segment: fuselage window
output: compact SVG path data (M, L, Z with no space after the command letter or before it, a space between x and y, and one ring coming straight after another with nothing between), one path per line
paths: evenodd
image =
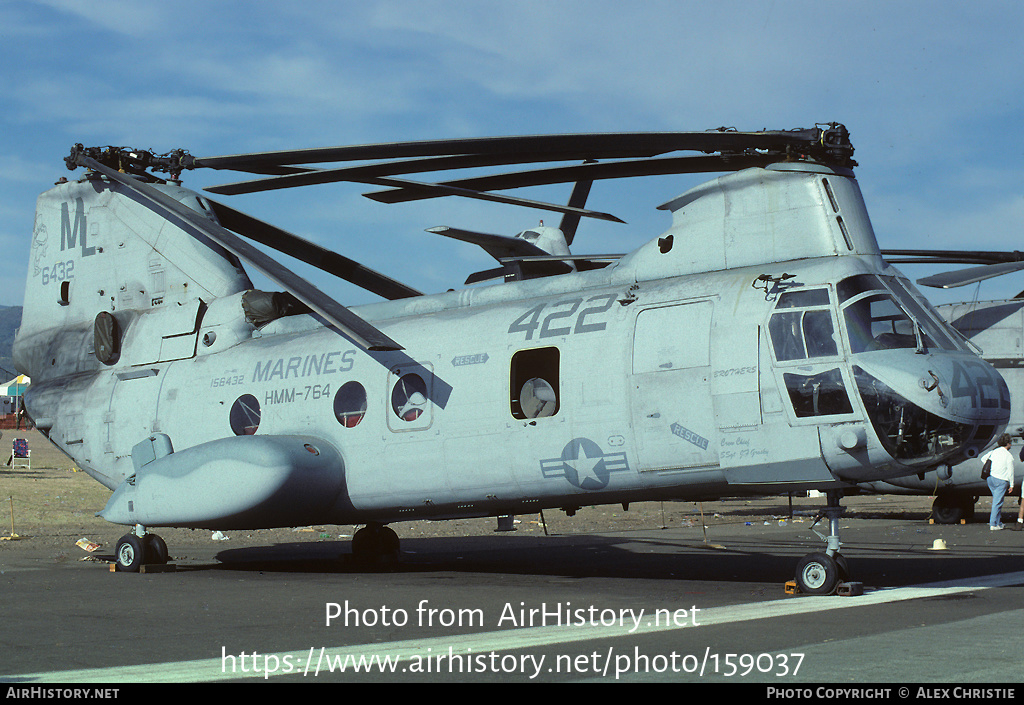
M117 321L110 312L100 312L96 317L94 323L94 353L98 360L105 364L112 364L117 361L119 349L119 333Z
M836 356L838 351L828 293L826 288L806 291L790 292L782 296L769 322L769 332L778 362Z
M404 421L411 422L419 418L426 408L428 402L427 395L427 387L425 381L418 374L411 373L401 376L393 388L391 398L392 408L396 416Z
M510 370L510 409L513 417L519 419L530 419L547 417L555 415L559 408L559 350L551 347L520 351L513 355Z
M246 435L254 435L258 429L261 417L261 411L259 401L252 395L247 394L238 398L231 407L229 415L229 423L234 434L239 436Z
M797 417L822 416L853 413L853 409L839 367L816 374L810 375L787 373L783 375L786 386Z
M359 382L351 381L341 386L335 396L334 403L334 413L339 423L346 428L352 428L358 425L364 418L367 408L367 397L365 389Z

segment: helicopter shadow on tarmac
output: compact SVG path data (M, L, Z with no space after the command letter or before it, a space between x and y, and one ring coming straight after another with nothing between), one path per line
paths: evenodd
M223 550L216 554L216 564L207 564L195 569L261 572L331 574L391 573L397 578L425 573L501 574L510 576L689 581L728 584L776 584L780 588L792 578L797 559L816 541L806 526L797 533L769 526L770 539L765 540L765 532L748 531L746 536L734 534L706 541L699 533L681 537L679 530L648 531L617 534L534 537L511 536L403 539L403 551L397 564L367 567L354 560L346 541L291 543ZM1017 533L1007 532L996 541L975 527L957 527L946 551L932 551L933 531L914 525L849 530L850 542L843 547L866 588L893 587L1024 570L1024 556L1019 552Z

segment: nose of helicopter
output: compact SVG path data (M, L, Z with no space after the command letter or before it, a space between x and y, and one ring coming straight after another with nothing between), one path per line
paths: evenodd
M862 355L853 365L854 378L874 429L886 451L900 464L919 467L958 462L977 456L1009 422L1010 396L1006 382L990 364L968 353L948 353L921 354L908 350L891 350Z

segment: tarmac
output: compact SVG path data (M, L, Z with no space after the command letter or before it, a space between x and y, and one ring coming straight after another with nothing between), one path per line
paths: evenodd
M852 579L863 586L863 595L817 597L786 592L799 558L824 547L811 522L823 499L783 497L584 508L572 518L558 512L518 517L515 531L497 533L494 519L394 525L402 541L401 562L387 571L366 570L351 562L349 539L355 527L320 526L215 535L208 531L158 530L170 546L171 570L138 574L110 572L114 542L125 530L94 517L109 491L50 457L45 439L30 435L34 468L0 470L0 528L7 522L4 501L13 508L14 540L0 540L0 592L2 599L0 681L9 686L231 682L676 682L742 685L769 698L781 687L820 696L875 695L865 689L889 689L891 697L921 698L921 687L982 688L990 701L1015 699L1021 671L1019 625L1024 623L1024 532L987 530L988 498L981 498L974 522L952 526L929 523L930 497L864 496L845 499L840 532ZM1004 510L1004 522L1014 520L1016 498Z

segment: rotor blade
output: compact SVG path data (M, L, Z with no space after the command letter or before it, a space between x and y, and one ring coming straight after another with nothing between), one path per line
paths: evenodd
M394 187L392 191L422 194L418 198L432 198L446 196L458 196L533 208L588 217L620 223L625 222L612 214L516 197L482 192L453 186L368 175L375 171L368 166L333 170L325 170L311 174L297 175L298 181L288 182L289 177L235 183L209 187L203 190L218 194L233 195L293 186L344 181Z
M506 173L444 182L437 185L448 188L467 189L477 192L603 179L739 170L756 166L766 166L779 160L779 155L728 155L679 157L585 164ZM399 188L365 194L367 198L386 203L397 203L436 197L447 194L440 192L430 192L407 188Z
M416 200L451 195L461 196L475 199L533 208L563 213L571 213L602 220L621 223L625 222L612 214L522 198L473 190L447 184L433 184L390 178L358 179L357 181L397 187L391 191L381 193L411 192L421 195L399 200ZM372 194L364 194L371 198Z
M984 265L946 272L919 279L916 283L926 286L938 288L952 288L971 284L1008 273L1024 270L1024 262L1006 262L1008 263Z
M503 278L506 273L506 269L502 267L492 269L470 274L465 281L465 285L469 285L498 278Z
M1017 251L979 251L957 250L908 250L884 249L881 254L889 261L897 261L889 259L890 256L904 256L916 258L912 260L898 260L904 262L926 263L924 262L956 264L987 264L1024 261L1024 253Z
M78 161L79 165L89 168L121 184L149 203L148 206L195 236L211 240L254 266L351 338L366 350L401 350L401 346L377 329L317 289L308 282L278 263L272 258L226 229L148 184L103 165L90 157L81 156Z
M235 170L249 173L260 174L270 176L282 176L295 175L314 174L321 170L309 167L287 166L276 166L256 167L245 169L240 168Z
M544 255L536 256L510 257L498 258L501 263L526 262L544 262L567 261L600 261L613 262L625 257L624 253L599 254L579 255L554 255L546 253Z
M209 192L224 195L236 195L312 185L350 181L357 181L362 178L392 176L396 175L504 165L522 163L521 156L516 154L502 155L462 155L376 163L327 169L304 169L292 168L291 172L279 172L282 176L229 183L205 188ZM571 157L555 153L545 157L544 161L564 161ZM290 167L271 167L281 169Z
M302 261L378 295L390 300L421 296L423 293L328 249L322 247L291 233L210 199L205 199L210 205L221 224L228 229Z
M568 205L578 208L583 208L585 205L594 181L589 179L576 182L569 198ZM562 231L567 246L571 246L580 222L580 217L569 214L564 214L562 220L558 228ZM595 163L592 159L585 163Z
M707 152L726 151L733 152L752 149L786 151L791 149L802 153L831 155L839 159L852 155L853 149L848 140L848 133L842 125L834 124L827 129L814 128L783 131L741 132L723 129L701 132L599 133L494 137L373 144L193 158L189 166L245 170L270 166L361 160L394 159L463 154L497 155L517 154L520 162L543 160L544 155L554 152L566 154L566 159L592 159L649 156L682 150Z
M444 226L437 226L425 231L478 245L498 261L504 257L510 257L540 255L548 255L548 252L525 240L507 236L482 233Z

